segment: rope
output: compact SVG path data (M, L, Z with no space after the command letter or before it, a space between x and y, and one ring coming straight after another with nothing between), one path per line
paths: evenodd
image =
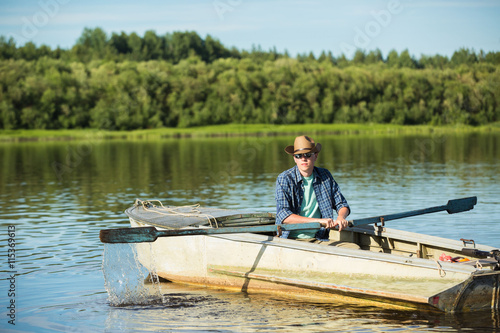
M441 278L442 276L442 278L446 276L446 273L442 267L438 260L434 259L432 259L436 262L438 269L438 271Z
M137 198L133 206L141 206L146 211L150 211L156 213L160 215L171 216L196 217L205 218L207 219L211 227L213 227L212 220L215 222L215 228L219 228L217 221L215 217L211 215L203 213L199 210L200 204L182 206L170 207L165 207L160 200L156 200L156 199L144 201ZM191 212L181 212L177 210L184 209L188 209L191 208ZM159 206L152 203L154 202L159 203ZM150 207L156 208L155 210L151 210Z

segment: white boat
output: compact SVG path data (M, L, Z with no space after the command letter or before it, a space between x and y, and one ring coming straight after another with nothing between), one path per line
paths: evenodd
M449 312L462 312L500 309L500 258L498 250L466 240L453 240L410 232L394 230L381 225L364 225L345 229L341 232L331 229L329 242L312 242L280 238L269 232L159 237L153 243L137 243L138 260L150 271L169 281L251 292L279 293L301 297L319 297L333 302L339 297L350 297L408 307L434 309ZM154 206L150 202L140 202L126 210L132 227L154 227L158 230L196 230L235 227L245 225L263 226L274 224L274 213L254 213L208 208ZM450 257L455 261L440 261Z

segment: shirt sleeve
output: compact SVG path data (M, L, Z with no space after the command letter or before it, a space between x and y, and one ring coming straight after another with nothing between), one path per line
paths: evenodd
M293 213L292 208L291 210L292 205L292 201L290 195L290 190L286 189L290 186L286 181L285 177L282 174L278 176L276 183L275 195L276 205L276 224L282 224L285 219Z
M349 215L351 211L346 199L345 198L342 193L341 194L340 188L334 179L334 185L335 183L333 196L334 200L334 206L337 213L338 215L339 210L344 207L348 208L350 212L346 215Z
M316 193L321 212L323 217L334 218L334 212L338 213L341 208L346 207L348 208L350 213L350 208L346 200L341 191L339 186L331 174L327 169L321 168L317 168L318 175L321 180L321 185L318 189Z

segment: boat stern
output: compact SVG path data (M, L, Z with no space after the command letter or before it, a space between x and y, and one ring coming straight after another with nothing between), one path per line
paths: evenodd
M466 312L490 310L500 310L500 271L477 271L471 275L468 279L461 283L430 298L429 304L446 312Z

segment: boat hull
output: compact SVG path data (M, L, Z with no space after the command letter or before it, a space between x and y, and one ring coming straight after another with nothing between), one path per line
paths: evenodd
M482 270L473 266L414 257L299 241L258 234L233 234L229 235L162 237L151 243L137 243L138 260L149 270L170 281L251 292L269 292L334 300L338 297L348 297L418 308L436 309L448 312L457 312L499 309L499 298L500 272L488 269ZM149 226L131 218L132 227Z

